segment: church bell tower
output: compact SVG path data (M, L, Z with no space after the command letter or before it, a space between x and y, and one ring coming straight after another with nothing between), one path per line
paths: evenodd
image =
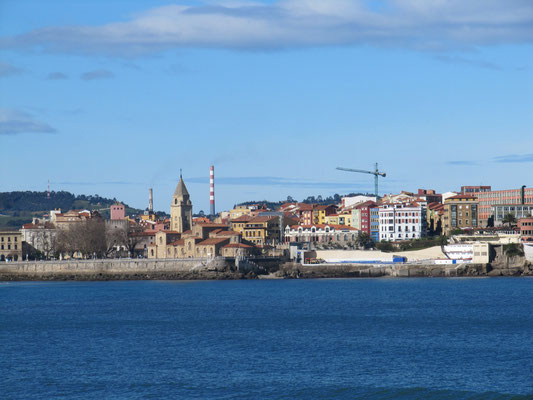
M173 195L171 207L171 225L170 230L182 233L192 228L192 204L190 200L190 197L180 172L180 179Z

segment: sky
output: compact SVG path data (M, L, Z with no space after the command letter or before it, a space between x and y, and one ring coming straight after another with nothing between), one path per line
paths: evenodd
M155 208L168 212L181 169L196 212L209 210L209 165L215 166L217 212L247 200L267 200L374 191L374 176L335 170L339 167L371 170L375 163L388 175L380 181L380 194L425 188L443 192L457 190L463 185L491 185L495 190L533 185L533 1L527 0L407 0L141 1L1 0L0 5L0 191L45 190L49 179L51 190L114 197L134 207L147 208L149 187L153 187Z

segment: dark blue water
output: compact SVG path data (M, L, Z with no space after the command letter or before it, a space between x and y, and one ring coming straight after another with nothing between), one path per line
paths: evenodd
M533 280L526 278L488 279L389 279L180 282L128 282L0 283L0 397L20 399L45 398L120 399L124 398L237 399L533 399Z

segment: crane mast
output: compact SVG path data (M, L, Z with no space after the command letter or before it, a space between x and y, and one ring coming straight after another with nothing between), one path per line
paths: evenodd
M364 173L374 175L375 183L375 191L376 201L378 200L379 192L379 186L378 182L379 176L384 177L386 177L386 173L382 171L379 171L378 167L378 163L375 163L375 171L370 171L358 169L345 168L341 167L338 167L335 169L349 172Z

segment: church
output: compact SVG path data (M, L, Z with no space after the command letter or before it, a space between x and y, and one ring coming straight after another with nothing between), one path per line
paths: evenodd
M154 243L148 247L148 258L168 259L191 258L209 258L217 256L234 257L241 255L246 257L257 251L254 245L243 243L241 233L230 230L228 225L203 222L193 223L192 203L181 173L180 178L172 197L170 212L171 216L170 229L156 232Z

